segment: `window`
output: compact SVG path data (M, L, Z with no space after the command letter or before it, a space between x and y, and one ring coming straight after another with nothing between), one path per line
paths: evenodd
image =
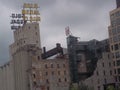
M60 71L58 71L58 75L60 75Z
M120 74L120 68L117 69L118 74Z
M97 70L96 73L97 77L99 74L99 72Z
M66 83L67 81L66 77L65 79L64 79Z
M58 81L61 82L61 79L59 77Z
M108 58L109 60L110 56L108 53Z
M50 80L46 79L46 83L49 83L49 81Z
M57 64L57 68L60 68L59 64Z
M109 61L109 67L111 67L111 63Z
M100 86L98 86L98 90L100 90Z
M38 41L35 42L38 43Z
M108 80L104 79L105 84L108 82L106 81Z
M52 75L54 75L54 71L52 71Z
M35 26L35 29L37 29L37 26Z
M30 26L27 28L30 29Z
M114 73L116 74L116 69L114 69Z
M53 64L51 64L51 68L53 68Z
M33 77L36 78L36 76L37 75L33 74Z
M47 86L47 90L49 90L49 86Z
M48 68L47 64L45 64L45 68Z
M114 67L115 65L115 60L113 63Z
M112 70L110 70L110 75L112 75Z
M119 58L119 52L116 52L115 55L116 58Z
M34 34L37 35L37 32Z
M66 71L64 71L64 75L66 75Z
M120 60L117 60L117 64L116 62L117 66L120 66Z
M48 74L48 72L46 72L46 77Z
M104 77L106 75L105 71L104 69L103 73Z
M104 67L104 63L102 63L103 68Z
M97 83L100 84L100 80L98 78Z
M33 84L35 87L37 85L36 81L34 81Z
M65 64L63 64L64 69L65 68Z
M40 60L40 56L36 57L39 59L37 60Z
M119 48L118 44L115 44L114 46L116 51L117 50L119 49L118 46Z

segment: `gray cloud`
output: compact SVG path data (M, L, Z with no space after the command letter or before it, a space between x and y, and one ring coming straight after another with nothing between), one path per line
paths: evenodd
M0 3L0 12L1 10L0 18L1 16L0 25L0 63L4 63L4 62L9 60L8 57L8 49L9 45L13 42L13 35L11 30L10 29L10 16L12 12L20 12L22 7L23 3L28 2L38 3L40 7L41 17L42 21L40 23L40 32L41 36L42 46L47 46L48 49L55 47L55 44L59 42L60 43L62 43L62 46L66 47L66 38L65 34L64 29L66 26L70 26L70 29L73 34L74 35L82 38L80 39L83 40L88 40L96 38L96 39L100 40L108 37L108 32L107 28L109 24L109 11L113 10L115 7L115 1L111 0L1 0ZM98 34L99 32L99 36Z

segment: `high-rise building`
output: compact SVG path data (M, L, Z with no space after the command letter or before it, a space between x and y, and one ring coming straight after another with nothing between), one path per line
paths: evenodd
M108 27L109 31L109 36L110 46L110 50L112 54L113 58L114 70L114 77L116 81L116 86L120 86L120 0L116 0L117 6L117 8L111 11L110 14L110 26Z

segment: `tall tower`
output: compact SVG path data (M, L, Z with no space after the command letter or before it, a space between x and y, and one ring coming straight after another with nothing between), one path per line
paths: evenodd
M19 28L15 31L14 32L14 43L10 45L10 56L12 56L12 54L16 52L16 50L20 48L20 47L24 47L23 46L32 44L33 46L33 44L40 48L41 48L40 34L39 29L39 23L35 22L31 23L27 23L23 25L23 26Z
M114 71L114 75L116 82L116 87L120 86L120 0L116 0L117 6L117 8L111 11L110 14L110 26L108 27L109 31L109 35L110 47L111 52L113 56Z
M39 26L39 22L38 22L40 19L39 15L39 11L37 10L38 6L39 5L35 4L27 3L29 4L24 4L22 12L22 16L24 23L22 26L17 26L19 27L15 28L15 31L13 31L14 36L14 40L13 44L11 44L9 48L10 50L10 57L13 62L13 66L14 78L15 85L14 89L17 90L37 90L33 88L37 85L39 85L37 83L33 81L32 76L33 78L32 73L33 65L35 61L35 58L33 57L38 57L38 59L41 59L41 44L40 37ZM20 16L16 14L14 14L18 16L11 15L13 16L12 24L14 25L14 23L19 25L21 20L19 20L19 18L15 21L14 21L17 16L20 17Z

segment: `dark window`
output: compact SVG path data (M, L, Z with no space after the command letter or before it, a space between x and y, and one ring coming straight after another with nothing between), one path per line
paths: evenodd
M66 75L66 71L64 71L64 75Z
M118 74L120 74L120 68L117 69Z
M46 83L49 83L49 81L50 80L46 79Z
M97 77L99 74L99 72L97 70L96 73Z
M114 67L115 65L115 60L113 63Z
M98 86L98 90L100 90L100 86Z
M108 80L104 79L105 84L108 82L106 81Z
M54 75L54 71L52 71L52 75Z
M38 41L35 42L38 43Z
M61 82L61 79L59 77L58 81Z
M48 72L46 72L46 77L48 74Z
M35 34L37 35L37 31Z
M60 75L60 71L58 71L58 75Z
M108 53L108 58L109 60L110 56Z
M120 66L120 60L117 60L117 64L116 62L117 66Z
M59 64L57 64L57 68L60 68Z
M35 26L35 29L37 29L37 26Z
M49 90L49 86L48 85L47 90Z
M106 75L105 70L103 72L104 75Z
M115 54L116 58L119 58L119 52L116 52Z
M37 60L40 60L40 56L36 57L39 59Z
M110 75L112 75L112 70L110 70Z
M53 64L51 64L51 68L53 68Z
M100 80L98 79L97 81L99 85L100 81Z
M120 82L120 75L118 78Z
M104 67L104 63L102 63L103 68Z
M117 83L118 79L117 81L117 76L115 76L115 80Z
M65 68L65 64L63 64L64 69Z
M30 29L30 25L28 28Z
M111 63L109 61L109 67L111 67Z
M116 69L114 69L114 73L116 74Z
M67 79L65 77L65 82L67 82Z
M45 64L45 68L48 68L47 64Z
M36 76L37 75L33 74L33 77L36 78Z
M111 49L113 52L113 46L112 44Z
M36 81L33 82L34 86L38 85L37 84Z
M119 48L118 44L115 44L114 46L116 51L117 50L119 49L118 46Z

